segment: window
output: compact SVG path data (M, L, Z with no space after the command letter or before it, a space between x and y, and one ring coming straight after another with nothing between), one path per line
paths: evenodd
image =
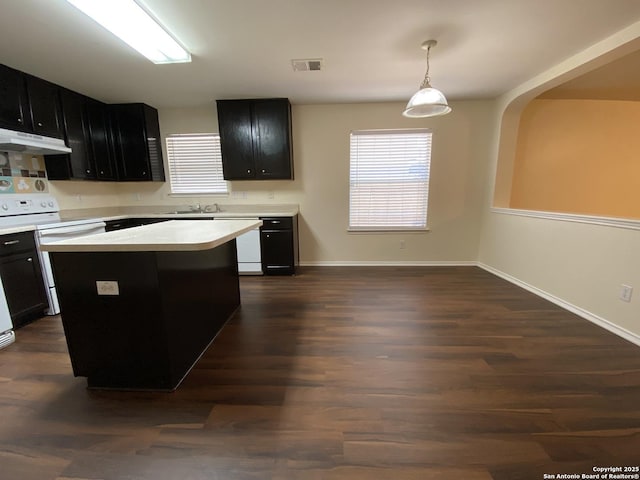
M223 179L223 175L220 145L220 138L218 134L181 134L179 135L169 135L166 140L171 193L182 194L203 194L228 193L227 182Z
M427 129L414 129L410 130L383 130L355 131L350 134L350 191L349 230L377 231L382 230L425 230L427 225L427 211L432 132Z

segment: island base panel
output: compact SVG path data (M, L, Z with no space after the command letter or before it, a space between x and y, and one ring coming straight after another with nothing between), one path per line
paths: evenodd
M51 257L61 305L63 323L74 374L87 377L89 388L95 388L172 391L176 388L240 304L235 241L230 241L213 249L189 252L52 252ZM98 293L97 281L103 282L102 293Z

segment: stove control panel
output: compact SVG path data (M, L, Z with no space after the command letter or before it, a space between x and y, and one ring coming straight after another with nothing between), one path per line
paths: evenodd
M26 215L35 214L55 212L59 212L59 207L55 197L47 194L35 194L31 195L17 194L4 194L0 196L0 216Z

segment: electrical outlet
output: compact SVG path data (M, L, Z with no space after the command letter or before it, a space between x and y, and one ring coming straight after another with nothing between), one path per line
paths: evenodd
M620 300L627 302L630 302L632 297L633 287L628 285L621 285L620 296Z
M117 281L96 281L97 293L102 296L106 295L109 296L119 296L119 285Z
M406 249L404 248L406 247L405 240L400 240L400 247L398 248L402 249Z

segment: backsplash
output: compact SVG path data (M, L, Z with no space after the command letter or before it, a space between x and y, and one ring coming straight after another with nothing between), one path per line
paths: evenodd
M16 152L0 152L0 194L22 194L47 193L49 189L43 157L37 155L23 154Z

